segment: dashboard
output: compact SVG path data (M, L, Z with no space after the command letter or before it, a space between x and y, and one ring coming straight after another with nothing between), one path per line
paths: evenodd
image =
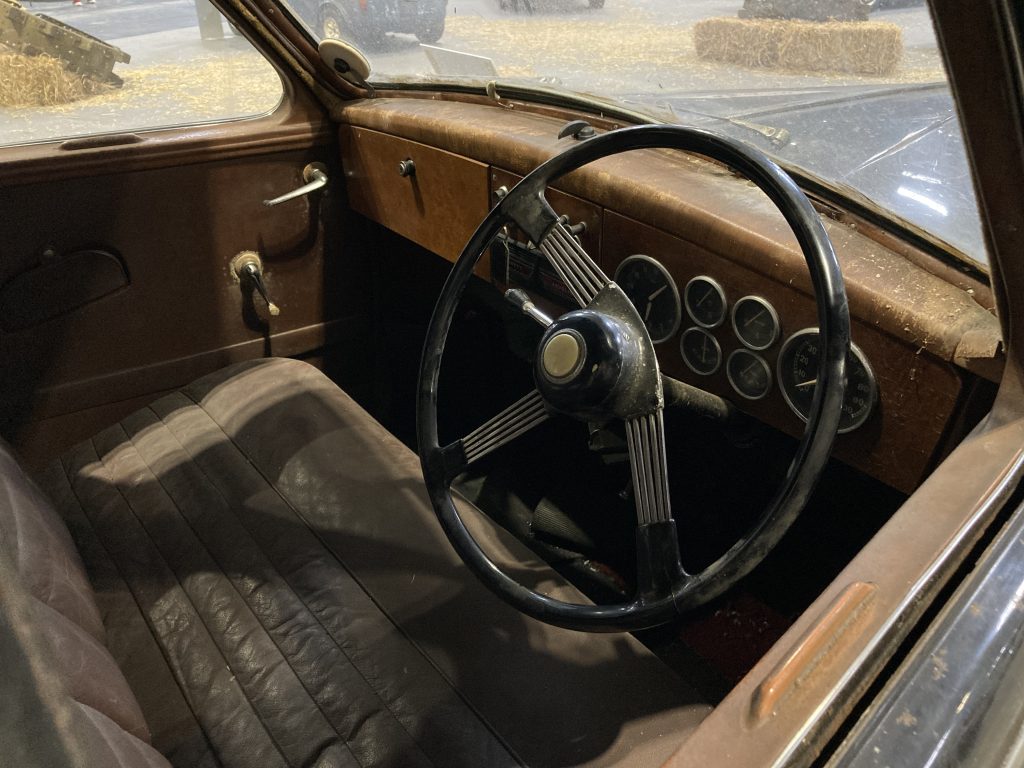
M592 256L626 291L647 323L665 374L725 398L758 421L794 436L801 435L815 384L817 310L802 254L781 215L754 185L701 158L647 149L606 159L566 176L546 195ZM834 450L835 457L906 493L919 484L938 458L981 378L955 362L964 338L985 339L985 349L998 345L998 326L992 313L980 305L973 288L920 268L899 243L871 237L819 207L844 272L851 311L853 344L841 428ZM453 261L491 206L528 171L564 147L556 138L561 121L542 114L513 113L493 106L414 99L391 99L345 107L339 136L351 208ZM499 290L522 288L555 313L574 307L553 269L513 231L479 261L476 274ZM412 178L399 176L398 164L412 159L417 170Z

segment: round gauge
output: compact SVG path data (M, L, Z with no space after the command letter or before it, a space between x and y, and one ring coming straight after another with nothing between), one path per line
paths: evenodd
M755 350L765 350L775 343L780 333L780 325L777 313L769 302L759 296L746 296L736 302L732 311L732 323L737 338L746 346Z
M738 394L750 400L757 400L763 398L770 391L772 380L771 370L766 361L758 355L745 349L739 349L732 352L727 360L726 369L727 376L731 384Z
M819 358L819 334L817 328L808 328L794 334L786 340L780 352L778 360L778 372L781 388L784 398L794 412L804 421L808 420L817 380L817 370ZM847 380L838 432L847 433L859 427L867 420L877 402L877 382L864 353L852 343L847 361Z
M672 337L678 329L682 315L678 290L673 279L664 266L657 261L645 255L634 255L625 259L616 270L615 281L624 291L641 316L654 343L661 343Z
M724 291L718 282L707 276L698 276L688 282L684 291L684 300L687 311L693 320L699 325L706 328L715 328L725 320L727 305Z
M680 351L684 361L688 367L696 373L702 375L710 375L717 371L721 363L722 355L721 348L715 337L705 330L700 328L692 327L684 332L680 340Z

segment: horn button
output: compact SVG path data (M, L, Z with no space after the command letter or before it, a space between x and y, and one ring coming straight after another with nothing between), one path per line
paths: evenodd
M572 329L566 329L556 333L547 340L543 347L541 358L541 369L545 377L551 381L557 383L569 381L577 376L582 369L586 358L587 348L585 340L578 332Z

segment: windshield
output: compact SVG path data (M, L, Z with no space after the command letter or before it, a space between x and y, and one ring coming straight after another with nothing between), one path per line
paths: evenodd
M372 64L374 83L442 82L484 85L541 87L592 96L655 119L709 128L752 144L774 158L888 218L924 232L958 256L984 268L986 261L979 219L959 125L925 0L628 0L312 0L290 0L295 12L317 37L342 37L361 46Z

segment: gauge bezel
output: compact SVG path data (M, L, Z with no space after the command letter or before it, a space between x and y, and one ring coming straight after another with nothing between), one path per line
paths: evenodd
M678 331L682 323L683 307L678 287L674 278L665 266L656 259L644 254L634 254L627 257L618 265L614 274L613 280L618 284L620 273L627 264L636 261L644 261L652 264L661 271L666 280L674 298L675 312L675 318L671 330L665 336L657 338L651 337L652 343L657 344L663 343L671 339Z
M756 351L764 351L773 346L781 336L781 325L779 316L773 305L762 296L752 294L740 298L733 305L730 313L732 329L735 336L746 348ZM761 346L756 346L748 342L741 333L737 324L736 314L739 307L746 301L752 301L758 303L769 312L773 325L772 337L767 343Z
M679 344L679 351L684 363L692 371L696 374L702 376L711 376L720 370L722 366L724 355L720 344L713 334L707 329L699 326L692 326L681 333ZM687 335L692 332L696 332L702 334L711 340L716 350L717 356L717 361L713 369L709 371L704 371L700 370L691 363L685 352L684 342Z
M744 347L732 351L729 355L726 360L725 372L729 382L735 392L744 398L750 401L757 401L763 399L772 391L773 383L773 373L771 367L763 357L755 352ZM733 378L730 366L732 359L741 354L748 355L754 358L761 363L765 370L767 375L767 385L763 393L756 396L752 396L744 392L736 383Z
M683 291L683 304L688 315L700 328L713 329L722 325L725 321L729 314L729 307L724 288L718 281L707 275L697 275L688 281ZM717 291L722 301L722 313L720 318L714 324L707 324L700 321L696 316L690 306L689 297L689 289L696 281L707 281Z
M847 434L863 426L873 413L877 405L879 397L879 389L876 376L870 363L863 351L851 340L850 349L851 353L864 368L871 384L871 392L868 407L864 410L864 414L851 424L837 430L837 434ZM777 376L779 383L779 388L784 400L790 408L805 424L809 420L794 404L787 391L785 384L784 373L782 368L786 353L790 346L802 337L813 334L820 337L819 327L811 327L799 330L788 337L783 343L780 349L777 361Z

